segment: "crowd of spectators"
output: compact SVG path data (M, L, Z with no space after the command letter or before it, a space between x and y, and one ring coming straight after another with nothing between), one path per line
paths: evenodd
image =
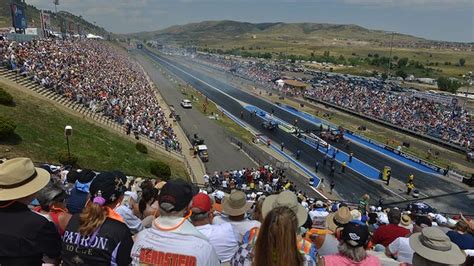
M252 81L267 89L276 90L288 95L309 97L336 105L361 114L390 123L390 124L424 134L468 148L474 146L474 131L471 126L472 119L468 111L459 106L434 101L417 97L413 91L400 87L400 85L373 78L365 78L325 72L321 72L298 68L282 64L224 56L209 54L199 54L193 58L198 62L212 66ZM284 73L293 71L304 72L313 78L303 80L312 86L305 91L290 90L286 87L277 86L275 81L284 77Z
M206 185L200 188L181 179L173 179L166 182L128 177L119 171L96 172L85 169L69 169L52 165L34 166L29 158L14 158L0 163L0 237L0 265L37 265L41 264L88 265L270 265L472 265L474 250L474 222L462 215L452 218L436 214L370 205L370 195L363 195L359 203L353 204L317 200L297 191L290 181L285 180L285 172L267 165L257 169L246 169L205 175Z
M41 39L24 42L15 42L2 37L0 41L0 60L3 65L59 94L63 95L89 108L94 112L100 112L124 126L127 133L142 134L170 149L177 150L181 148L171 125L167 120L162 108L156 98L152 87L148 81L142 69L125 54L120 52L115 48L105 43L96 40L80 39L61 40L57 39Z

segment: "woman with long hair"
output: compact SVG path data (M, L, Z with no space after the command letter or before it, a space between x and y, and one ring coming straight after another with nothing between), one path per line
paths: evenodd
M255 246L255 255L252 265L284 266L289 265L314 265L313 260L308 256L306 256L300 252L297 245L298 221L297 217L293 211L287 207L277 207L268 213L259 231L259 234Z
M114 211L114 208L122 201L125 190L126 176L120 172L103 172L96 177L92 182L90 186L90 197L88 202L82 212L73 216L70 220L63 235L62 253L63 265L128 265L131 261L130 254L133 242L130 230L124 222L121 216Z
M157 199L158 195L158 189L157 189L153 187L148 187L144 189L143 190L138 205L138 214L135 215L141 219L143 219L151 215L155 216L155 217L159 216L159 207Z

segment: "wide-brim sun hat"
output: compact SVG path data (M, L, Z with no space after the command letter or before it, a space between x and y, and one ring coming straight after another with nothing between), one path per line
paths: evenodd
M272 209L279 207L287 207L291 209L297 216L299 228L306 223L308 216L308 214L305 208L300 204L298 202L296 194L290 191L284 191L276 195L271 195L266 197L262 205L262 214L264 218Z
M409 243L411 248L418 254L422 257L426 259L431 261L445 264L454 265L458 265L464 263L466 258L464 254L457 245L451 242L449 238L444 232L439 229L435 227L427 227L422 229L422 232L412 234L409 239Z
M238 216L244 214L252 207L252 203L251 202L247 202L246 195L244 192L235 190L237 191L230 192L232 193L229 196L225 197L223 202L222 205L223 211L226 215L233 216Z
M7 161L0 165L0 201L5 201L19 199L34 194L46 186L50 181L50 174L44 169L35 167L30 158L14 158Z
M342 227L346 224L350 222L352 219L351 210L347 207L344 206L340 208L336 211L337 212L331 213L326 217L326 224L327 228L333 232L335 232L337 228Z

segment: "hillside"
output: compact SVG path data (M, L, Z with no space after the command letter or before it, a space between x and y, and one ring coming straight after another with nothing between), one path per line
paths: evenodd
M373 73L382 73L387 70L390 54L396 60L403 58L407 58L410 63L393 70L398 75L413 75L417 77L424 77L435 78L442 76L460 78L474 67L474 45L469 43L444 42L429 40L405 34L393 33L393 51L389 51L392 36L390 32L369 29L356 25L344 25L321 23L254 23L230 21L205 21L203 22L174 26L158 31L137 33L127 36L145 40L156 40L163 44L172 44L186 46L195 46L201 51L250 57L328 62L333 63L330 67L312 64L308 67L358 75L373 75ZM461 57L465 62L464 66L459 64Z
M61 24L63 21L72 22L75 24L79 23L84 33L91 33L106 36L108 35L108 32L103 28L95 25L89 22L82 18L82 16L77 16L65 11L58 11L57 15L53 11L47 10L44 11L51 14L51 20L52 26L55 31L60 31ZM10 8L11 0L0 0L0 28L6 28L11 27L11 17ZM41 23L40 20L40 10L33 6L27 4L26 13L28 27L40 27ZM54 7L51 0L51 7L53 10Z
M200 45L217 39L221 40L232 39L236 38L241 39L254 38L252 39L267 38L278 39L286 41L287 39L296 40L335 42L347 43L348 42L360 42L374 44L382 44L386 42L388 33L384 31L367 29L356 25L348 25L317 23L285 23L281 22L271 23L254 23L231 21L226 20L224 21L207 21L183 25L173 26L162 30L132 34L130 36L141 39L155 39L163 41L175 41L179 43L186 43L190 42ZM397 34L397 40L405 42L426 42L427 40L409 35L401 34Z

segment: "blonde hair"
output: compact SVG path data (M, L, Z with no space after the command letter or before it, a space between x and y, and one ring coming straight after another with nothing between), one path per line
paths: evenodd
M293 211L287 207L278 207L268 213L259 231L258 237L254 248L255 256L253 262L254 266L262 265L271 266L303 265L303 257L300 253L297 246L297 240L296 236L298 227L297 217Z
M94 230L103 224L107 218L108 212L107 208L94 203L89 202L85 207L80 215L79 224L79 233L83 236L87 236L92 234Z

